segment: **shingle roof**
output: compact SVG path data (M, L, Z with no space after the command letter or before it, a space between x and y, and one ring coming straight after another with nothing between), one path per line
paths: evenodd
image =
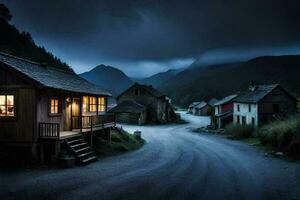
M71 70L65 70L54 67L48 66L44 66L40 63L35 62L23 59L13 56L6 54L0 52L0 62L1 62L14 69L31 79L40 84L41 86L51 88L64 90L72 92L87 94L112 96L110 93L87 81L79 76Z
M213 98L209 100L208 103L209 105L214 106L217 101L218 103L218 99Z
M109 112L118 113L124 113L122 112L129 113L139 113L146 110L146 106L143 105L138 103L135 101L129 100L125 100L127 101L123 101L119 104L110 110Z
M214 104L216 106L225 104L231 101L239 95L236 94L232 94L234 95L230 95L225 97L219 101Z
M207 104L208 106L208 103L204 101L201 102L194 107L200 109L206 106Z
M154 96L159 98L160 97L164 97L165 95L160 92L152 87L151 85L144 85L135 83L135 85L139 85L138 86L143 88L147 91Z
M159 98L161 97L165 97L165 95L160 92L152 87L153 86L148 85L144 85L137 83L135 83L126 90L120 94L117 98L117 99L133 87L139 87L144 89L149 92L149 93L155 97Z
M277 87L280 86L277 84L273 84L269 85L258 85L253 88L255 89L249 89L246 91L242 93L235 99L234 98L234 102L239 102L252 103L256 103L259 101L272 91Z
M201 103L202 102L192 102L189 106L189 108L195 107L197 105Z

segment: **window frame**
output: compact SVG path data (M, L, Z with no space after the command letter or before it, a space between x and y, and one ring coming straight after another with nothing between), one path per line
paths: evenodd
M97 113L98 111L98 101L97 97L92 96L88 96L88 112L91 113ZM91 99L95 98L93 99L95 99L95 103L91 103ZM97 109L94 110L90 108L94 107Z
M82 111L83 115L85 113L90 114L88 113L98 114L99 112L99 104L98 102L100 97L96 96L92 96L84 95L86 96L82 96ZM95 103L91 103L93 98L95 98ZM84 101L85 98L87 98L87 102ZM84 110L84 104L86 108ZM95 110L92 109L94 106ZM106 107L105 110L104 112L106 112ZM102 111L99 113L103 113ZM104 102L105 104L105 99Z
M104 97L98 97L97 100L98 102L97 106L97 110L98 114L106 113L106 100L107 102L106 97L102 96ZM99 109L101 108L99 107L103 107L104 108L103 111ZM103 99L103 103L101 103L100 99Z
M62 114L62 102L61 98L57 97L50 97L48 105L49 105L48 108L49 106L48 110L49 116L61 116ZM52 100L56 100L58 101L57 108L57 113L52 113Z
M7 91L8 92L3 91L5 92L0 92L0 96L5 96L5 102L6 104L1 106L5 106L7 110L8 104L7 106L7 96L13 96L13 100L14 98L13 102L14 114L13 116L10 115L0 116L1 121L2 120L12 120L17 119L17 96L15 92L11 92Z

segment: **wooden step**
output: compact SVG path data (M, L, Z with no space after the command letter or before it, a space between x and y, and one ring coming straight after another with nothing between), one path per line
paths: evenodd
M85 143L81 143L74 145L70 145L72 149L73 148L79 147L84 145L88 146L88 144L84 142Z
M78 155L78 157L84 157L88 155L93 155L93 152L91 151L88 152L83 154Z
M90 157L86 158L88 159L84 159L83 158L82 163L86 163L97 160L96 156L92 156Z
M81 164L86 164L97 160L97 158L89 145L84 141L83 137L78 136L76 137L65 139L65 142L69 148L74 154L78 160Z
M84 142L83 139L75 139L77 140L66 141L70 144L71 144L79 142Z
M82 152L82 151L90 149L88 150L92 150L91 149L88 145L88 147L85 147L81 149L75 150L73 151L76 153Z

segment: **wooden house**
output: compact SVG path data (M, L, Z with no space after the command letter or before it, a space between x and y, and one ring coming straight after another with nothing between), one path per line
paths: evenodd
M76 156L82 162L87 162L95 158L91 149L93 132L96 133L106 134L109 138L109 129L115 125L114 116L106 113L107 107L107 98L111 94L88 82L74 73L72 69L51 66L0 53L0 143L7 146L20 147L30 151L33 158L38 159L39 156L42 163L45 157L57 157L60 151L61 144L65 144Z
M204 101L200 102L200 103L196 105L194 109L195 109L194 115L203 116L208 116L210 115L212 110L212 106L206 102Z
M170 99L155 89L151 86L135 83L129 88L117 97L118 105L109 111L115 113L117 122L128 123L140 124L151 123L165 123L171 121L176 115L174 111L171 106Z
M230 95L226 97L225 97L219 101L217 101L214 105L214 113L212 116L212 123L213 127L218 128L223 128L228 124L232 123L233 121L233 101L237 96L235 93L234 95Z
M188 112L190 114L195 114L196 113L195 106L201 103L202 102L193 102L189 105L187 113Z
M296 109L297 99L288 92L278 84L273 84L271 85L251 85L248 90L247 90L242 93L236 98L234 100L233 118L235 124L238 124L258 126L268 122L279 118L288 116L296 113Z

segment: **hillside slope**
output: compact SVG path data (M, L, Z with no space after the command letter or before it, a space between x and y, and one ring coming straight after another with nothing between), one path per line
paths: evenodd
M64 63L59 59L49 52L46 51L44 47L40 47L36 45L32 38L30 34L25 32L19 32L14 26L10 24L6 21L0 17L0 51L6 53L20 57L38 62L45 63L66 70L72 70L66 63Z
M207 100L213 97L220 98L226 95L240 91L241 91L248 87L251 80L258 84L279 83L290 91L295 95L300 95L300 83L299 79L300 71L300 56L275 56L273 57L260 57L244 63L237 63L231 64L210 66L205 68L190 68L178 74L162 86L159 89L171 97L175 103L184 106L188 105L189 103L193 101L205 99Z
M120 70L110 66L100 65L94 68L88 72L87 72L80 74L80 76L104 89L108 90L109 91L115 96L119 95L122 92L133 84L133 81L124 73Z
M180 72L180 70L170 69L170 70L163 72L158 73L146 78L137 80L137 82L141 83L142 84L151 85L156 88L157 87L158 87L168 80L173 77Z

